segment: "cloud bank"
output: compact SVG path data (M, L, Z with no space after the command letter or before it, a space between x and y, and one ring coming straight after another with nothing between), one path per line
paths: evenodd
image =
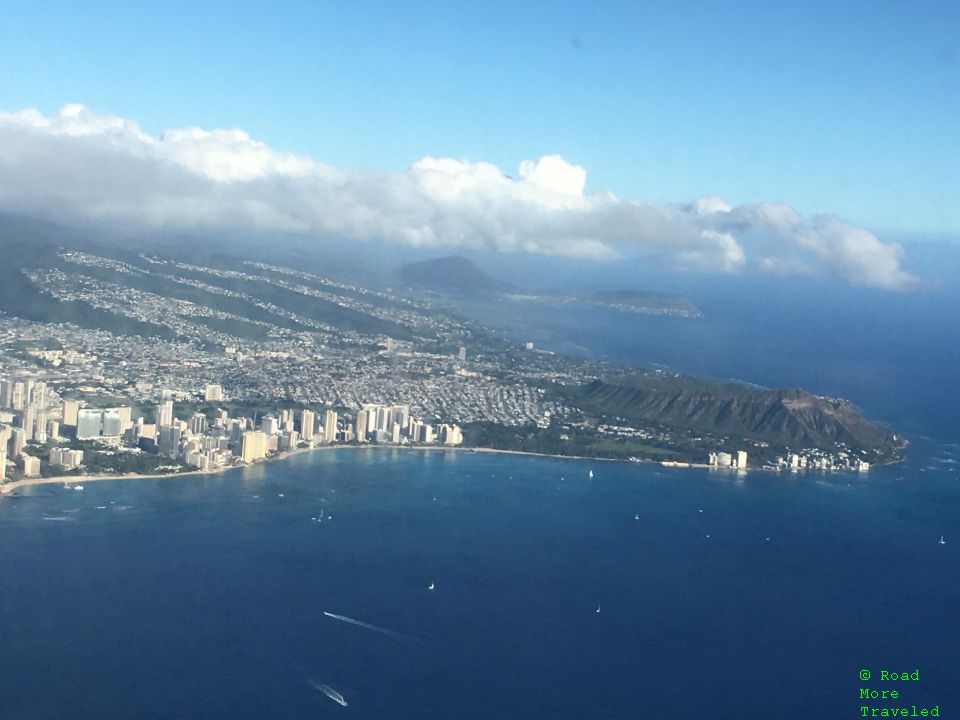
M902 248L827 213L804 220L790 205L763 202L732 207L720 197L702 197L689 203L653 204L604 193L585 194L586 170L555 155L522 162L514 178L489 163L443 158L423 157L402 174L342 170L294 153L278 152L240 130L208 130L192 127L150 135L129 119L97 114L80 105L68 105L48 117L33 109L0 114L0 211L27 214L61 221L107 223L123 227L220 232L247 231L294 233L317 238L372 239L443 249L479 249L603 260L646 253L671 266L723 273L760 272L788 275L833 275L854 284L900 291L917 286L917 279L903 268Z

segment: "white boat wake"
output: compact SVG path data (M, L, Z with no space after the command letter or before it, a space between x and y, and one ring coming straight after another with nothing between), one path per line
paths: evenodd
M342 694L325 684L319 683L313 680L310 680L310 685L316 689L322 692L335 702L344 707L348 706L348 703L345 699Z
M332 619L350 624L382 634L389 636L402 641L417 643L422 643L423 641L417 638L401 633L348 617L324 611L324 615Z

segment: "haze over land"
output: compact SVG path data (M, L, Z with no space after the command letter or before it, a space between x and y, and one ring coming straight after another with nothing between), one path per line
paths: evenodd
M711 272L833 276L852 284L904 291L921 283L905 265L901 247L826 211L805 218L787 203L758 201L733 206L718 195L660 203L619 197L609 192L586 192L586 169L555 154L521 162L515 177L484 161L424 156L402 173L359 171L334 167L304 155L275 150L241 130L190 127L149 134L133 119L97 113L81 105L66 105L51 115L34 109L0 112L0 211L135 232L166 230L224 235L253 232L300 237L318 245L331 241L383 241L419 248L491 250L504 253L559 256L598 261L643 256L662 266Z

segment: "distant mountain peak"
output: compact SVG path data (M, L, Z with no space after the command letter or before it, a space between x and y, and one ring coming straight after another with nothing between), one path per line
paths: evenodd
M404 283L411 286L452 294L485 294L508 291L515 289L511 284L497 280L480 269L469 259L459 255L451 255L438 258L410 263L400 268L399 275Z

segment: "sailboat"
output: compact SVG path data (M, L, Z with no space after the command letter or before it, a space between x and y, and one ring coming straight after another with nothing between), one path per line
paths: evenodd
M601 607L599 604L595 612L598 614L601 612Z
M638 513L635 513L634 521L635 520L637 521L641 519L640 518Z
M430 591L434 591L435 589L435 583L433 582L431 582L429 586L426 588Z
M588 477L592 479L594 476L594 474L592 470L591 469L588 473Z
M941 537L938 542L938 544L943 545L947 544L946 543L946 542L943 535L941 535Z

